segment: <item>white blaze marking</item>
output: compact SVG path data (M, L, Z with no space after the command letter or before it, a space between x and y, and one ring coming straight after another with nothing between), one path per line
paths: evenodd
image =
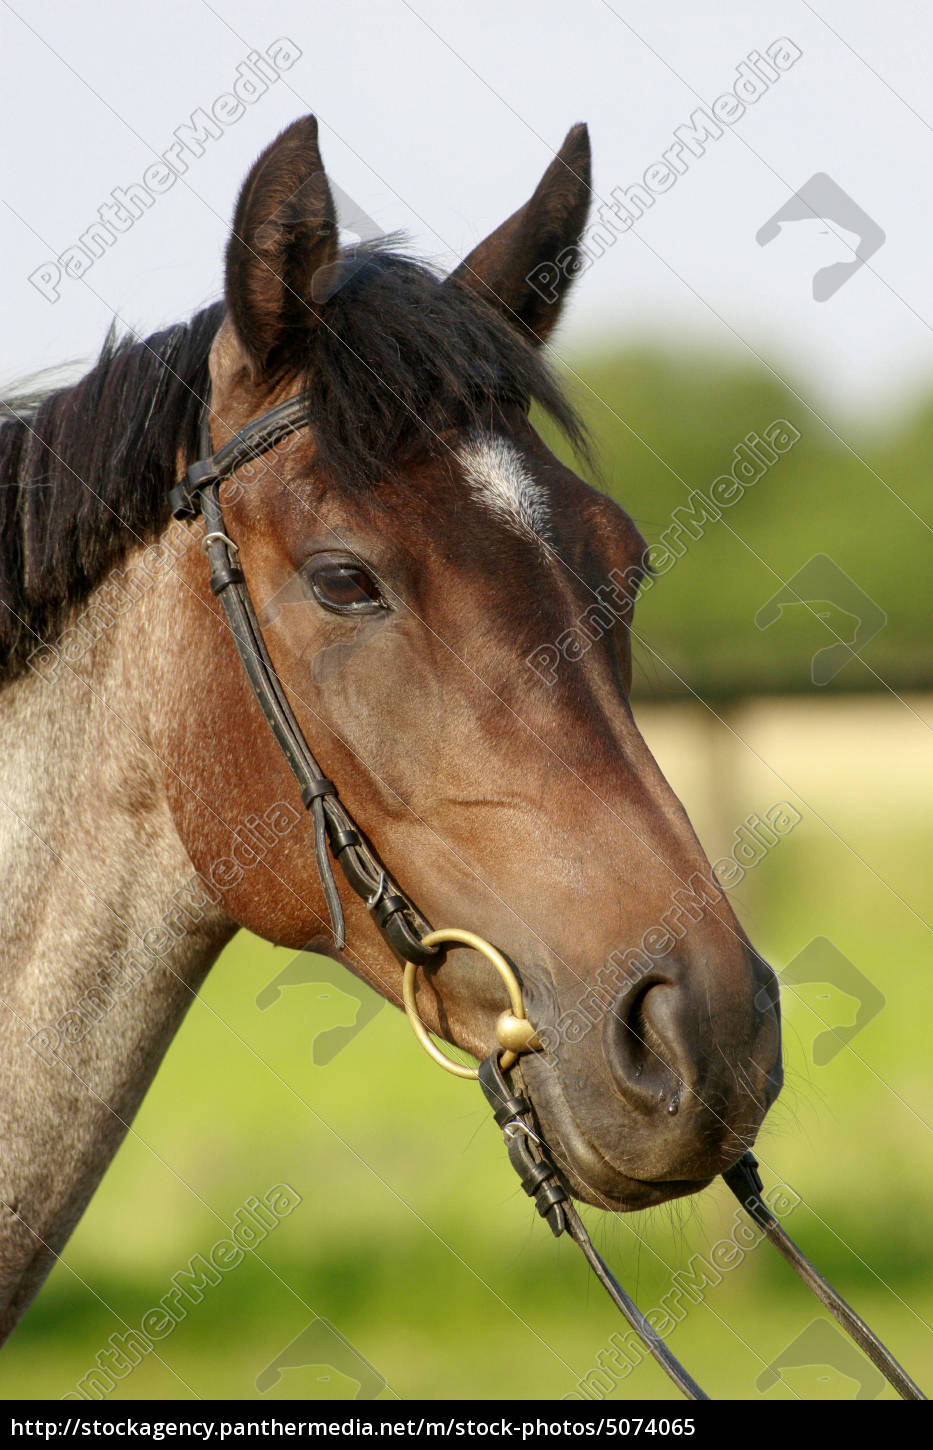
M475 435L458 453L470 490L497 515L522 533L540 537L547 536L550 518L546 491L535 481L526 468L519 452L511 443L499 437Z

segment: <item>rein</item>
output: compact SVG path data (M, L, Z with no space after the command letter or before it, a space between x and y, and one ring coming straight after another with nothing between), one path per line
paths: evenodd
M325 776L306 741L269 656L239 560L239 545L225 532L219 487L247 462L270 451L283 438L308 426L308 399L299 394L250 423L218 451L211 453L209 401L204 404L200 432L200 457L168 496L173 516L184 521L204 516L206 530L201 545L209 566L211 589L220 601L250 687L297 782L313 825L316 861L337 951L345 946L345 922L331 858L339 865L349 885L365 902L380 932L404 962L403 1003L417 1038L436 1062L454 1075L478 1081L502 1132L509 1159L523 1186L556 1237L566 1232L581 1250L592 1272L655 1360L688 1400L709 1398L670 1351L598 1254L570 1197L569 1187L539 1131L531 1103L512 1089L506 1076L522 1053L542 1047L525 1013L521 987L513 968L496 948L471 932L459 929L432 930L427 920L389 874L338 797L336 785ZM495 968L507 988L510 1005L495 1022L498 1048L475 1070L451 1059L434 1043L417 1012L415 990L418 967L439 962L446 945L466 945L481 953ZM722 1177L756 1225L904 1400L927 1398L873 1332L809 1262L764 1203L756 1158L748 1151Z

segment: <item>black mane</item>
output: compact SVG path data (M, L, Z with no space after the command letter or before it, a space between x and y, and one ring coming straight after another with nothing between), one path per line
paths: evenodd
M311 333L311 346L296 361L304 366L318 457L336 486L365 487L417 456L445 451L437 437L451 429L490 428L506 401L537 402L579 446L583 442L580 423L546 364L527 338L460 282L443 282L424 265L377 242L343 255L344 281L320 310L321 323Z
M137 542L154 539L168 523L167 493L176 479L178 453L195 458L201 402L208 394L208 351L223 317L223 304L213 304L192 319L142 341L109 337L94 368L79 383L39 397L13 398L0 409L0 520L0 680L14 677L40 643L53 644L69 617ZM318 310L320 323L296 337L288 363L303 377L318 456L335 487L367 487L414 458L443 450L437 438L451 429L489 428L506 401L516 398L540 404L578 444L582 436L575 414L535 349L486 304L457 282L443 284L430 268L377 244L344 256L344 282Z
M69 616L140 539L150 541L168 523L167 492L176 471L178 449L195 454L201 400L207 393L209 348L224 311L217 305L143 343L109 336L94 368L77 384L37 397L13 398L0 405L0 521L0 680L20 673L29 655L44 643L53 645Z

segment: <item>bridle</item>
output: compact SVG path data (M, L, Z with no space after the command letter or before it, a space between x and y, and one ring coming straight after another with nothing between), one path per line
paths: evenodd
M299 395L279 405L251 423L210 457L210 409L205 405L201 423L201 459L188 468L185 478L168 496L175 519L191 519L202 513L207 527L201 546L207 557L212 591L220 600L249 683L278 744L301 789L302 800L313 822L316 861L337 950L345 945L344 915L330 857L339 864L350 886L365 901L380 932L398 954L421 965L437 959L438 949L422 945L429 928L423 916L386 871L339 799L335 785L324 774L306 742L269 657L238 558L240 549L225 531L218 489L245 463L269 451L290 434L307 427L308 401Z
M522 1053L542 1047L525 1013L520 983L514 969L496 948L473 933L458 929L432 931L425 917L389 873L340 800L336 786L324 774L307 743L267 651L239 559L239 547L225 530L219 487L245 464L273 449L284 438L309 426L309 398L298 394L251 422L215 453L211 451L209 399L203 406L200 429L200 456L168 496L173 516L182 521L204 516L206 532L200 544L209 564L211 590L219 599L251 689L296 780L313 825L316 862L337 950L345 946L345 922L332 864L336 861L351 888L364 900L380 932L404 962L403 1004L419 1040L439 1065L461 1077L477 1079L502 1132L510 1160L523 1186L556 1237L567 1232L580 1248L593 1272L646 1348L688 1399L708 1398L667 1347L597 1253L570 1198L567 1182L539 1131L530 1101L512 1088L506 1076ZM444 946L467 945L486 957L506 985L510 1006L496 1021L497 1048L476 1070L454 1061L438 1048L422 1023L416 1007L415 982L419 967L441 962ZM806 1259L764 1202L757 1160L749 1151L722 1177L758 1227L904 1400L927 1398L873 1332Z

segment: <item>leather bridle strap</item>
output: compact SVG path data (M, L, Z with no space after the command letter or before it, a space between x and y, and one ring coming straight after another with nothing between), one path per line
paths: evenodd
M223 482L247 462L267 452L288 435L308 427L308 398L304 395L296 395L273 408L235 435L213 455L211 451L210 419L211 413L209 397L204 403L200 423L200 459L187 468L185 478L169 492L169 501L173 516L177 519L191 519L201 513L199 494L209 484Z
M595 1248L566 1190L546 1144L535 1129L530 1105L523 1095L513 1092L500 1068L496 1053L481 1063L478 1076L480 1085L502 1131L509 1157L526 1193L534 1199L538 1210L556 1238L566 1231L581 1250L601 1285L655 1360L687 1399L704 1400L709 1398L674 1356L635 1303L622 1288Z
M927 1398L871 1329L815 1268L790 1237L762 1200L762 1181L758 1173L758 1163L752 1152L746 1152L735 1166L723 1174L724 1180L752 1219L791 1266L801 1279L833 1316L858 1347L877 1368L902 1399L923 1400Z
M335 785L325 775L308 746L265 645L239 559L239 547L225 530L219 487L245 463L273 448L281 439L308 426L308 401L300 395L276 406L211 455L210 410L206 404L201 419L201 458L188 468L185 479L170 492L171 509L177 519L193 519L203 512L206 528L202 546L209 562L211 589L219 599L254 696L300 788L302 799L313 820L316 863L338 951L345 945L344 914L331 863L335 858L352 889L365 901L384 937L406 962L421 965L438 960L439 948L423 944L432 929L407 895L393 881L339 799ZM556 1237L567 1232L580 1249L600 1283L658 1364L689 1400L708 1398L670 1351L595 1250L546 1143L537 1131L530 1102L510 1088L495 1052L478 1069L479 1082L503 1133L512 1166ZM871 1330L807 1260L764 1204L755 1159L749 1152L723 1177L754 1221L903 1399L926 1398ZM465 933L437 932L436 937L462 939Z
M423 964L437 959L438 950L421 945L430 925L384 867L340 801L334 784L326 777L307 744L267 650L239 560L239 548L225 529L219 490L224 481L248 461L267 452L289 434L308 426L307 399L295 396L247 426L215 454L210 455L210 408L205 405L201 427L202 458L188 468L185 479L171 491L170 501L174 517L188 520L203 512L206 528L202 546L208 560L212 592L218 597L253 694L301 790L302 801L312 816L317 867L338 951L346 945L344 916L330 855L338 862L349 885L365 902L384 937L403 959Z
M503 1133L509 1157L526 1193L535 1199L537 1209L557 1237L566 1231L583 1253L592 1271L657 1363L689 1400L709 1398L677 1360L619 1283L592 1244L549 1149L536 1127L531 1106L525 1097L512 1090L494 1054L479 1066L479 1083ZM903 1399L926 1400L924 1394L869 1327L815 1269L771 1213L761 1196L762 1185L754 1156L749 1151L723 1177L746 1211L804 1282Z

